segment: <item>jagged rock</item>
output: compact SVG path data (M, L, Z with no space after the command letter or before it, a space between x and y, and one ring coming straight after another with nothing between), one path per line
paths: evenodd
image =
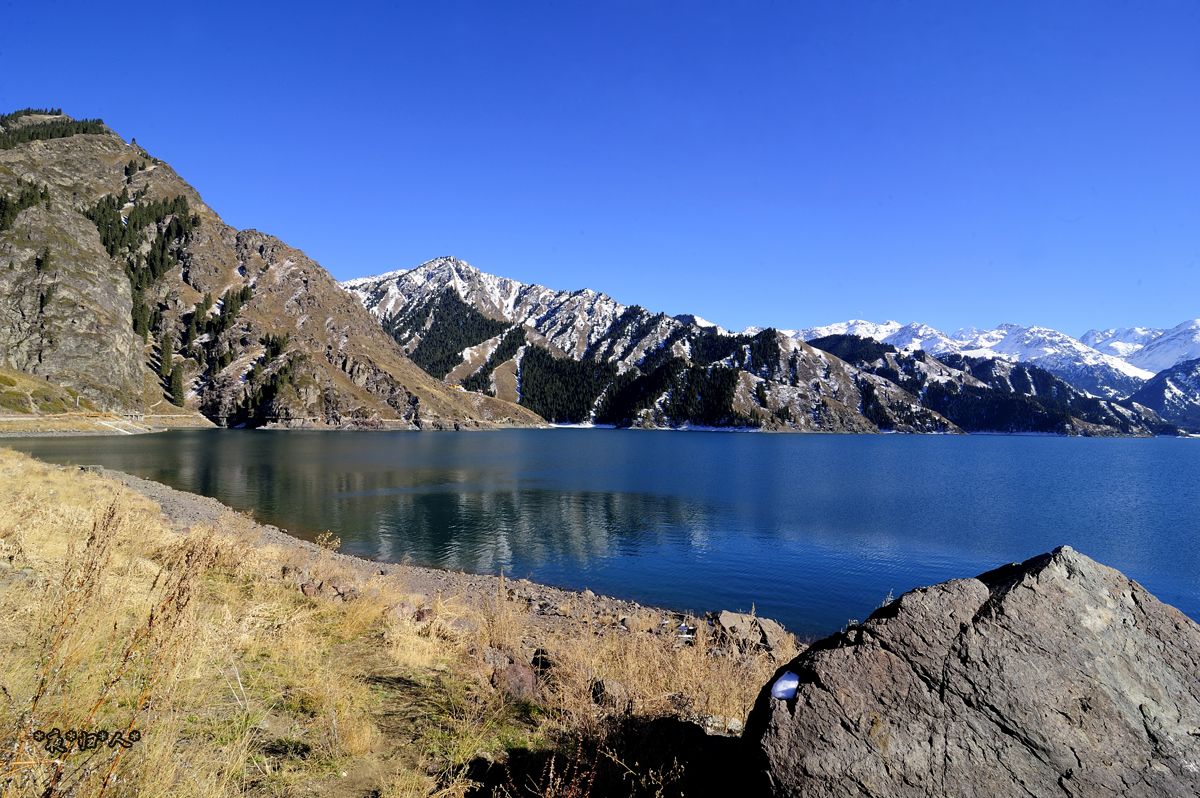
M776 796L1197 796L1200 787L1200 626L1123 575L1064 546L1049 554L983 574L912 591L874 613L866 622L820 642L783 667L761 693L747 723L746 735ZM771 687L788 671L800 681L793 698L772 698Z
M304 596L309 597L318 597L321 593L321 588L316 584L309 582L305 582L300 585L300 589Z

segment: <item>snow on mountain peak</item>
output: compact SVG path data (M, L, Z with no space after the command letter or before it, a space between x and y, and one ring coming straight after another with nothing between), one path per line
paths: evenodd
M1129 362L1137 367L1157 373L1184 361L1200 358L1200 319L1191 319L1183 322L1151 340L1128 358Z
M856 335L880 340L898 330L903 326L898 322L889 320L880 324L857 319L844 322L798 330L793 337L806 341L831 335Z

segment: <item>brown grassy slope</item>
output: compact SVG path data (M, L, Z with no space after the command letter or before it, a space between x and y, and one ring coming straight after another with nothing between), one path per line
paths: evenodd
M87 412L95 409L74 391L66 389L44 379L31 376L20 371L0 366L0 415L16 414L28 415L56 414L77 411Z
M272 416L285 423L310 422L335 424L372 419L438 427L461 423L486 426L495 423L539 424L538 416L503 402L472 399L450 391L410 363L370 315L336 286L332 276L301 252L257 231L231 229L170 166L114 135L77 135L69 138L24 144L0 154L0 190L15 194L18 177L50 188L50 209L41 205L22 211L12 229L0 234L0 346L4 364L29 373L50 375L53 381L78 391L100 408L141 410L143 364L158 360L154 340L146 348L130 329L131 293L121 267L106 256L93 224L78 213L105 195L146 188L148 200L185 196L201 220L180 266L165 274L146 295L164 315L164 326L176 342L174 362L183 364L193 403L219 422L231 415L247 390L240 377L261 353L259 339L267 333L290 334L296 378L279 399ZM184 317L206 292L218 300L226 289L252 285L255 295L220 341L239 357L209 383L196 384L199 366L179 352ZM122 170L131 159L149 164L127 181ZM54 269L38 271L37 256L49 247ZM45 312L39 311L39 298L50 283L57 285Z
M387 796L464 795L487 762L522 795L563 795L593 779L597 795L678 795L685 773L669 758L650 764L647 750L622 747L623 729L701 714L741 721L775 663L763 654L717 656L702 626L692 646L677 638L565 618L557 630L533 626L531 613L506 592L413 595L402 574L381 577L301 546L248 546L257 533L250 519L230 512L215 528L172 529L156 505L111 479L52 466L0 448L0 795L98 796L109 772L120 778L105 796ZM491 686L498 657L520 658L530 644L550 649L555 663L540 679L533 701L518 701ZM50 753L36 732L53 730L141 732L134 745ZM314 581L356 587L361 597L351 602L304 595L282 567ZM595 680L607 680L607 706L596 705ZM649 614L625 620L635 630L648 627ZM413 617L406 604L429 607L429 617ZM553 755L559 760L553 775L542 767ZM734 769L738 762L715 762L709 766Z

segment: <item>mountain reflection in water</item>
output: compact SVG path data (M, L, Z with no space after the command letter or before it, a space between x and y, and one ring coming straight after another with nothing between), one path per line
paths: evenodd
M98 463L220 500L306 538L330 531L342 540L342 550L359 556L473 571L495 572L682 609L755 609L804 634L823 634L869 614L889 593L977 573L1067 544L1134 577L1163 600L1200 617L1200 446L1197 441L1166 439L1095 440L994 436L831 436L558 429L460 433L386 433L195 431L116 437L9 439L6 444L53 462Z

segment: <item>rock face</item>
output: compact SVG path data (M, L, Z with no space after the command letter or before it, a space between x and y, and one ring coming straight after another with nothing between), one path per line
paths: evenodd
M1053 552L979 576L914 590L877 611L864 623L818 643L783 668L762 691L748 721L746 736L776 796L1200 796L1200 626L1122 575L1064 546ZM772 698L772 687L788 671L800 678L793 698Z

